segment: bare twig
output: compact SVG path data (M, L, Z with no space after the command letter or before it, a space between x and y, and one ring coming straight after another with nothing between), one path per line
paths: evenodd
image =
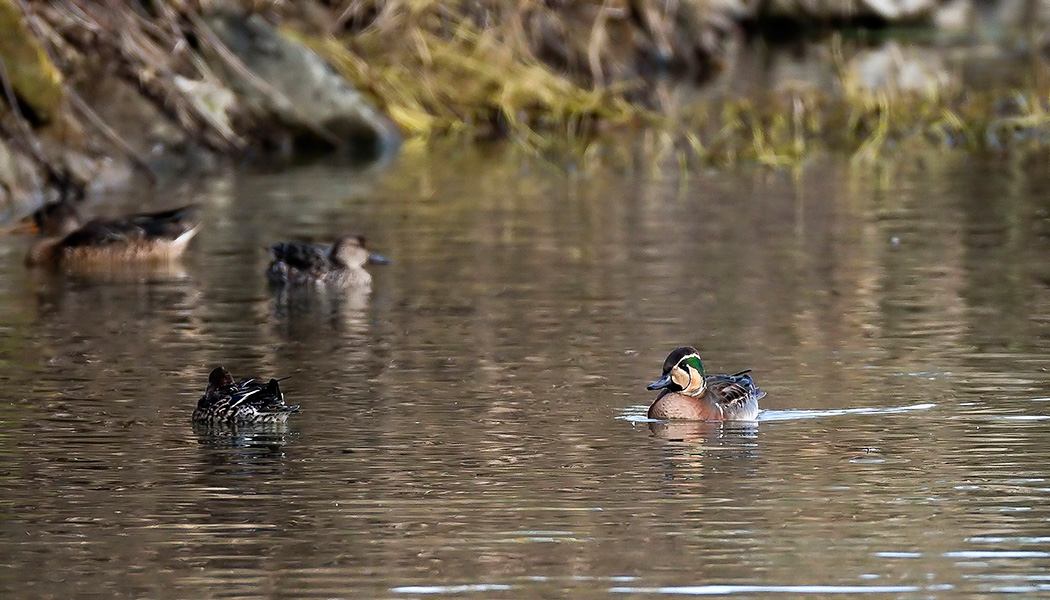
M140 93L158 107L163 114L176 123L199 143L206 147L222 153L242 150L246 145L243 140L213 126L208 117L200 112L197 108L174 83L176 72L168 66L170 51L159 48L145 33L141 23L124 18L119 31L107 36L98 36L94 42L114 52L121 60L114 61L119 75L136 85ZM96 7L78 6L78 18L92 30L108 31L96 13ZM81 40L66 39L85 52L98 52L99 48L83 47ZM179 42L184 47L188 47L182 35L166 38L174 48ZM160 36L164 31L152 25L150 29ZM125 13L118 8L114 8L117 13Z
M119 149L136 169L145 174L151 183L156 183L156 175L150 167L139 157L138 153L133 149L76 93L63 81L59 83L65 96L71 99L73 105L109 142ZM38 38L42 40L46 37L39 29L35 19L26 18L29 27ZM18 0L23 13L28 16L27 8L23 0Z
M65 90L73 105L108 141L119 149L136 169L146 176L151 184L155 184L157 180L156 174L148 164L139 157L139 153L135 150L108 125L77 93L70 89Z

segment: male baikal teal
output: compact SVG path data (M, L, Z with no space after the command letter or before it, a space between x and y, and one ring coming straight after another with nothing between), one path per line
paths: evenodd
M662 390L647 412L650 419L672 420L747 421L756 420L759 412L758 400L765 396L765 392L756 386L748 370L731 375L706 375L702 361L696 349L688 346L677 348L670 353L664 363L661 377L646 387L650 390Z

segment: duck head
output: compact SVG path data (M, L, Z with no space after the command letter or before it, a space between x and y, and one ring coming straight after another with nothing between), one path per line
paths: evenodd
M694 396L702 395L706 389L706 374L700 356L695 348L686 346L677 348L670 353L663 364L662 377L646 386L648 390L666 389L672 392L681 392Z
M30 215L22 220L20 225L15 231L32 232L38 234L38 238L30 248L25 259L25 264L30 267L47 266L56 266L60 260L60 244L65 237L80 228L82 224L81 216L74 206L63 200L46 204Z
M209 388L213 388L218 389L234 385L234 379L229 370L222 366L218 366L209 374Z
M76 208L67 202L59 201L46 204L32 214L32 219L39 233L45 237L59 237L64 236L78 229L82 223L82 219Z
M366 248L365 237L358 235L346 235L336 240L330 251L330 256L332 260L346 267L361 267L367 263L378 264L388 264L389 260L381 255L371 252Z

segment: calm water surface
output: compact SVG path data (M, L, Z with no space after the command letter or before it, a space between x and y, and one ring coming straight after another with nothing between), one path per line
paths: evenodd
M426 598L594 598L710 594L747 598L865 593L890 598L1050 595L1050 168L943 156L879 169L825 161L798 177L765 171L691 173L589 169L570 172L499 150L409 152L383 171L365 172L319 166L275 174L239 174L144 198L152 207L199 201L208 222L180 267L160 272L128 271L104 277L28 274L21 263L28 239L0 236L0 598ZM643 416L653 395L645 390L670 348L687 343L700 347L710 372L750 369L768 392L761 421L751 426L649 423ZM371 296L274 298L262 278L266 245L284 237L330 238L343 231L361 231L393 264L377 268ZM188 419L211 368L221 363L240 376L292 375L283 388L304 409L282 430L195 432ZM113 214L144 202L131 196L107 198L88 210Z

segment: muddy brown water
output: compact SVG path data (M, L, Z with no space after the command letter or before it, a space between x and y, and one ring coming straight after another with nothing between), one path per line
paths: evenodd
M7 598L520 598L727 595L742 598L859 594L903 598L1050 595L1050 170L1042 166L944 156L879 168L820 160L799 177L757 169L711 172L557 168L508 151L410 152L389 167L365 172L318 165L274 174L235 174L147 199L156 206L199 201L208 223L179 267L160 272L127 270L110 276L46 276L23 269L24 237L0 237L0 596ZM648 391L668 350L685 343L698 345L712 373L751 368L767 394L761 421L747 426L647 423ZM375 287L369 296L281 299L271 295L262 276L266 245L287 236L328 237L358 230L393 263L373 268ZM219 363L241 377L287 375L285 394L304 409L282 430L195 432L188 419L211 368ZM90 210L116 213L143 200L126 194L97 203Z

